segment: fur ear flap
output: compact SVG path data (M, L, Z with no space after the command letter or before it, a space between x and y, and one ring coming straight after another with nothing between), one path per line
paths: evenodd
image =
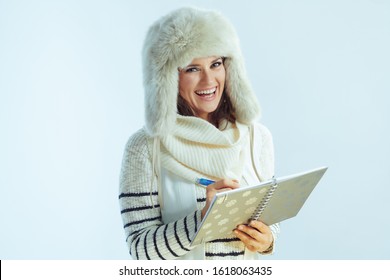
M250 83L247 77L245 68L240 59L231 60L226 58L225 62L226 74L227 72L226 82L225 86L234 108L236 112L236 116L238 121L245 124L250 124L256 119L260 117L261 110L257 99L253 91Z
M143 51L143 67L145 94L145 100L146 128L151 136L163 136L169 133L175 124L177 113L178 79L178 68L186 66L195 58L214 56L223 56L227 58L225 62L226 72L226 88L236 112L237 121L248 124L260 115L260 108L247 77L237 35L232 25L220 14L216 12L191 8L181 8L161 18L151 26L145 39Z

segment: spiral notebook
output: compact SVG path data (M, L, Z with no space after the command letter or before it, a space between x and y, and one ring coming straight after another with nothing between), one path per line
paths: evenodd
M297 174L273 179L254 186L244 187L224 192L217 193L203 219L199 228L192 239L191 245L195 245L215 239L222 238L233 231L238 224L246 224L251 220L259 220L268 225L271 225L296 216L313 190L320 180L326 171L328 167L323 167Z

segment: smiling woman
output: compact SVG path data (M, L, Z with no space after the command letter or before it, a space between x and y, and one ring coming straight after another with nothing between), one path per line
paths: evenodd
M262 254L271 254L279 229L278 224L269 226L259 222L238 226L236 230L227 233L224 238L210 241L197 246L191 245L191 241L211 203L215 193L255 184L260 181L270 179L274 174L273 148L271 135L268 129L256 122L259 112L259 105L246 76L237 36L231 24L217 12L183 7L163 17L150 27L143 48L146 126L129 139L125 150L122 167L119 199L129 253L135 259L256 259ZM216 181L206 188L196 183L198 177ZM250 147L256 140L256 150Z
M219 117L212 114L215 112L229 112L232 117L228 119L232 121L235 120L232 108L231 107L230 100L226 104L228 97L224 91L225 77L226 75L222 57L209 57L205 58L197 58L192 61L191 64L184 68L179 70L179 81L178 112L182 115L199 117L213 124L218 127L219 121L223 119L225 115ZM224 109L220 107L225 107Z

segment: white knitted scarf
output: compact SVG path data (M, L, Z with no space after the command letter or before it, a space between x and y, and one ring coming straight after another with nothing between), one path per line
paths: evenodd
M245 147L249 138L249 127L240 123L227 123L226 129L220 130L208 122L196 117L187 117L178 115L175 127L171 134L161 139L161 166L179 176L194 182L198 178L206 178L216 180L227 178L240 180L245 162L244 155ZM222 127L226 127L223 123Z

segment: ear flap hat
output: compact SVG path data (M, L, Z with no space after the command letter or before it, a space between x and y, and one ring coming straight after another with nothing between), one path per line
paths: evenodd
M226 71L225 90L229 97L236 112L237 121L244 124L251 124L260 114L260 107L247 77L237 35L232 25L218 12L193 8L180 8L159 19L150 27L144 42L143 53L143 68L145 97L146 130L152 137L162 137L168 134L175 125L177 114L177 102L179 77L178 68L183 68L190 64L193 59L214 56L226 57L224 64Z

